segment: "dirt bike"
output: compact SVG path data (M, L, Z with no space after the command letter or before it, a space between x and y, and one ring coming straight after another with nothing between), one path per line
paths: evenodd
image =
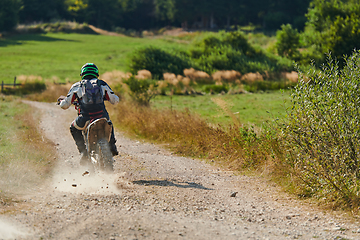
M89 124L83 132L84 137L88 155L92 164L96 170L109 171L113 171L113 158L109 143L110 138L112 129L112 122L105 118L101 118L95 120Z
M112 128L112 122L104 118L100 118L90 122L86 127L83 133L84 138L87 151L89 158L90 167L91 167L90 171L102 171L113 172L113 156L110 148L109 141L111 136ZM79 103L74 100L73 104L78 111ZM59 105L59 99L58 102Z

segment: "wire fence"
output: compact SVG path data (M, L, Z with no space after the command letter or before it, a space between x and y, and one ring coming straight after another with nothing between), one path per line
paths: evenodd
M2 81L1 86L1 93L5 92L4 91L4 89L9 88L13 88L21 85L20 83L16 83L16 77L14 77L14 82L11 84L5 84L4 81Z

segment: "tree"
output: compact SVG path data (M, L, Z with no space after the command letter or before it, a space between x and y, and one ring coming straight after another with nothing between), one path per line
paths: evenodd
M317 54L323 54L329 52L340 61L340 67L343 63L343 55L351 55L353 50L360 48L360 44L359 40L360 36L360 5L357 0L332 0L328 1L320 0L315 0L311 3L311 7L307 15L308 20L304 35L307 35L306 42L307 46L315 46L317 50Z
M17 25L18 21L18 16L20 5L18 1L19 0L1 0L0 3L0 32L3 31L7 31L11 30Z
M176 13L175 4L175 0L154 0L155 14L158 19L162 20L166 20L173 21L175 17L175 11Z
M49 21L55 19L67 19L68 14L64 0L50 0L46 1L42 0L22 0L22 4L20 12L19 11L20 17L20 22L24 22L45 21Z
M82 22L84 21L84 15L86 10L88 6L87 1L85 2L81 0L65 0L65 4L67 8L67 10L71 16L75 17L76 20Z
M119 2L111 0L88 0L87 5L85 21L96 26L100 28L111 30L111 28L118 25L118 23L121 19L121 10Z
M118 0L121 6L122 14L121 26L128 29L146 29L153 28L155 20L154 9L154 5L153 0Z
M285 25L282 25L280 30L277 31L277 40L276 45L278 53L280 56L284 56L294 60L298 59L300 55L298 49L300 45L300 36L297 30L292 28L293 27L289 24Z

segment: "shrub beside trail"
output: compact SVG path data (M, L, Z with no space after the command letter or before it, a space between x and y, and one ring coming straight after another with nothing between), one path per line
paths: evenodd
M288 114L288 119L280 124L282 144L287 153L283 163L286 167L288 176L292 176L298 186L299 194L306 196L313 196L336 206L346 206L354 209L360 206L360 128L360 116L359 112L360 100L360 80L360 53L356 52L350 57L345 59L346 63L344 69L339 69L338 63L329 56L327 63L319 72L313 67L308 73L303 74L299 83L291 93L292 106Z

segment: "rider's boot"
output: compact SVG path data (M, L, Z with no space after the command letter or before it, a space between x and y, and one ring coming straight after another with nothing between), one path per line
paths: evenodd
M116 143L110 143L110 149L112 153L113 156L115 156L119 154L119 153L115 144Z
M112 131L109 143L110 145L110 149L112 153L113 156L115 156L119 154L119 152L118 151L115 142L116 144L116 141L114 133L114 129L112 129Z
M71 125L70 130L71 133L79 151L81 155L80 164L81 165L86 165L90 163L89 157L87 152L85 143L83 135L81 130L76 129L73 125Z
M71 125L70 130L70 131L75 142L80 153L82 153L86 151L86 148L84 138L81 130L76 129L73 125Z

